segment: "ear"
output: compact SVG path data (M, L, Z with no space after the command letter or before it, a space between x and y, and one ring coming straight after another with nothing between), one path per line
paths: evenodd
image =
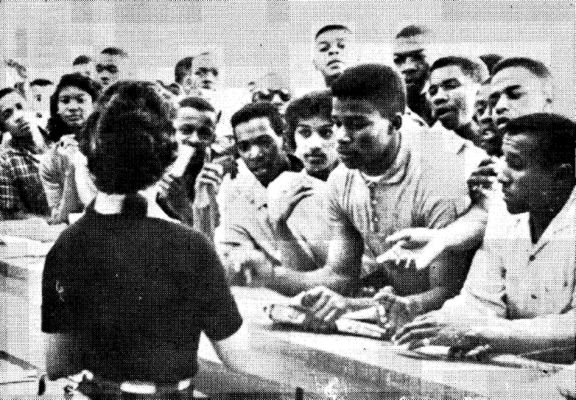
M395 129L397 131L401 128L402 124L402 116L403 114L399 112L397 112L393 117L392 115L391 121L390 119L392 125Z
M316 58L314 57L312 60L312 62L316 70L320 71L320 69L317 62Z
M576 175L575 174L576 172L571 164L565 163L564 163L560 165L556 167L555 166L554 179L556 181L564 181L572 179L575 179Z

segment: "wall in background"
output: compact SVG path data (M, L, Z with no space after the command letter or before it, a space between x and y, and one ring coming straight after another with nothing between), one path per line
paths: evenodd
M0 57L19 59L29 66L32 77L43 76L54 79L70 69L71 60L80 54L97 54L104 46L115 45L125 48L131 55L135 78L173 80L173 67L177 60L207 48L215 50L222 60L224 83L230 87L243 87L249 81L273 69L286 76L292 87L300 91L304 88L321 87L323 83L311 63L313 33L327 23L346 23L355 30L360 48L359 60L391 63L391 39L399 28L409 23L424 23L436 32L435 54L465 53L473 55L494 52L504 55L530 55L546 62L553 70L557 83L557 111L575 116L575 52L574 1L509 1L487 0L356 1L255 0L237 1L216 0L178 1L173 0L107 1L26 1L0 0ZM0 67L0 82L6 82L7 77L4 69Z

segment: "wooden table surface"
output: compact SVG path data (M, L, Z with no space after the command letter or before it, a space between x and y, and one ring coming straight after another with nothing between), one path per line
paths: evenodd
M574 376L574 370L569 368L559 373L546 373L533 369L523 369L460 361L428 360L409 356L389 342L340 334L319 334L273 325L263 311L264 305L283 300L282 296L267 289L235 287L233 292L250 335L250 349L258 356L259 362L252 366L249 374L230 373L224 369L205 337L201 341L199 351L200 370L195 379L197 388L205 393L238 392L265 395L260 398L293 398L296 387L303 388L306 398L345 398L356 399L417 398L491 398L539 399L560 398L556 389L558 383ZM14 245L0 245L0 351L42 369L44 365L43 335L40 331L40 289L43 260L42 252L30 255L28 250L18 254ZM29 238L33 236L47 238L56 232L51 228L42 233L43 226L35 227L29 224L24 228L11 222L10 229ZM35 385L30 383L17 386L0 385L0 399L6 394L34 395ZM0 374L7 370L5 361L0 360ZM0 235L7 230L0 221ZM31 229L33 234L25 235Z

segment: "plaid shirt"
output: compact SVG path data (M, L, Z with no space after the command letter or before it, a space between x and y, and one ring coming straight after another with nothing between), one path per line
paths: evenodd
M39 174L39 167L40 161L32 151L23 147L16 147L9 145L1 150L0 155L0 217L5 218L13 212L21 211L29 213L37 214L42 216L49 215L49 210L46 198Z

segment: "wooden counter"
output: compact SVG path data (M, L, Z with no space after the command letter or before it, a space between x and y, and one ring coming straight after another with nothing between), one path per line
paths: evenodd
M319 334L273 326L263 312L263 307L269 303L282 300L282 296L266 289L235 287L233 292L250 334L250 347L260 361L251 367L250 374L233 374L223 368L205 337L201 340L199 352L200 371L195 379L197 388L207 394L229 392L260 394L267 398L293 398L296 387L304 389L305 398L351 398L356 399L417 398L495 398L540 399L560 398L555 386L560 380L575 375L569 370L554 375L531 369L510 368L480 363L420 359L406 356L388 342L338 334ZM43 259L42 255L13 252L10 246L0 246L0 350L42 369L44 365L44 338L40 330L40 294ZM7 388L0 384L0 398L6 393ZM36 386L21 386L29 391ZM32 397L33 392L21 393Z

